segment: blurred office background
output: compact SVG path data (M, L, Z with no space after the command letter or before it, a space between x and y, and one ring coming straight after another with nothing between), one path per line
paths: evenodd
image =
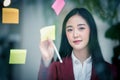
M62 25L63 20L67 13L72 9L76 7L84 7L88 9L93 15L97 25L99 42L103 53L104 59L108 62L114 64L118 67L120 66L120 17L120 1L118 0L69 0L65 0L66 4L63 9L61 13L57 16L51 7L55 0L10 0L12 1L10 6L7 7L18 8L20 12L20 20L19 24L2 24L2 15L3 1L5 0L0 0L0 80L37 80L41 57L39 49L40 37L40 32L39 30L43 27L55 24L56 26L56 38L55 43L58 49L59 49L60 40ZM9 50L12 49L26 49L27 51L26 63L21 65L11 65L7 62L9 62Z

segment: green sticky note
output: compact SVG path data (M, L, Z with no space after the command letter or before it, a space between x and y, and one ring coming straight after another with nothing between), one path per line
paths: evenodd
M26 52L28 51L21 49L11 49L10 51L10 55L9 64L25 64L26 58Z

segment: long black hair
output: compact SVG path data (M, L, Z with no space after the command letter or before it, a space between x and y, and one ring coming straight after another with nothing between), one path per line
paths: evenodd
M60 48L59 52L61 57L63 58L67 56L71 56L72 51L73 49L69 43L66 36L66 24L70 17L72 17L72 16L77 14L78 15L79 15L85 19L90 28L90 35L88 44L89 52L90 56L91 54L92 60L92 64L95 70L96 75L98 76L99 80L113 80L111 71L107 64L103 58L101 50L99 44L97 35L97 31L96 24L94 20L92 15L91 15L89 11L84 8L76 8L72 10L68 13L63 22L62 28L62 32L61 41Z

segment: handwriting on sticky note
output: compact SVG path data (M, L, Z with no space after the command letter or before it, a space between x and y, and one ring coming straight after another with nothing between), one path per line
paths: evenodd
M57 0L53 3L52 7L57 15L59 15L59 14L63 8L65 4L65 1L63 0Z
M48 26L41 29L40 30L41 37L41 41L48 40L48 39L55 40L55 25L51 25L53 26Z
M26 58L26 52L28 51L21 49L11 49L10 52L9 64L25 64Z

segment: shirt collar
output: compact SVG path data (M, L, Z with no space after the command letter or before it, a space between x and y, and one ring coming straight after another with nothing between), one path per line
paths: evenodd
M73 63L81 63L79 59L74 55L73 50L72 53L72 57ZM91 56L87 58L83 63L88 63L92 62Z

